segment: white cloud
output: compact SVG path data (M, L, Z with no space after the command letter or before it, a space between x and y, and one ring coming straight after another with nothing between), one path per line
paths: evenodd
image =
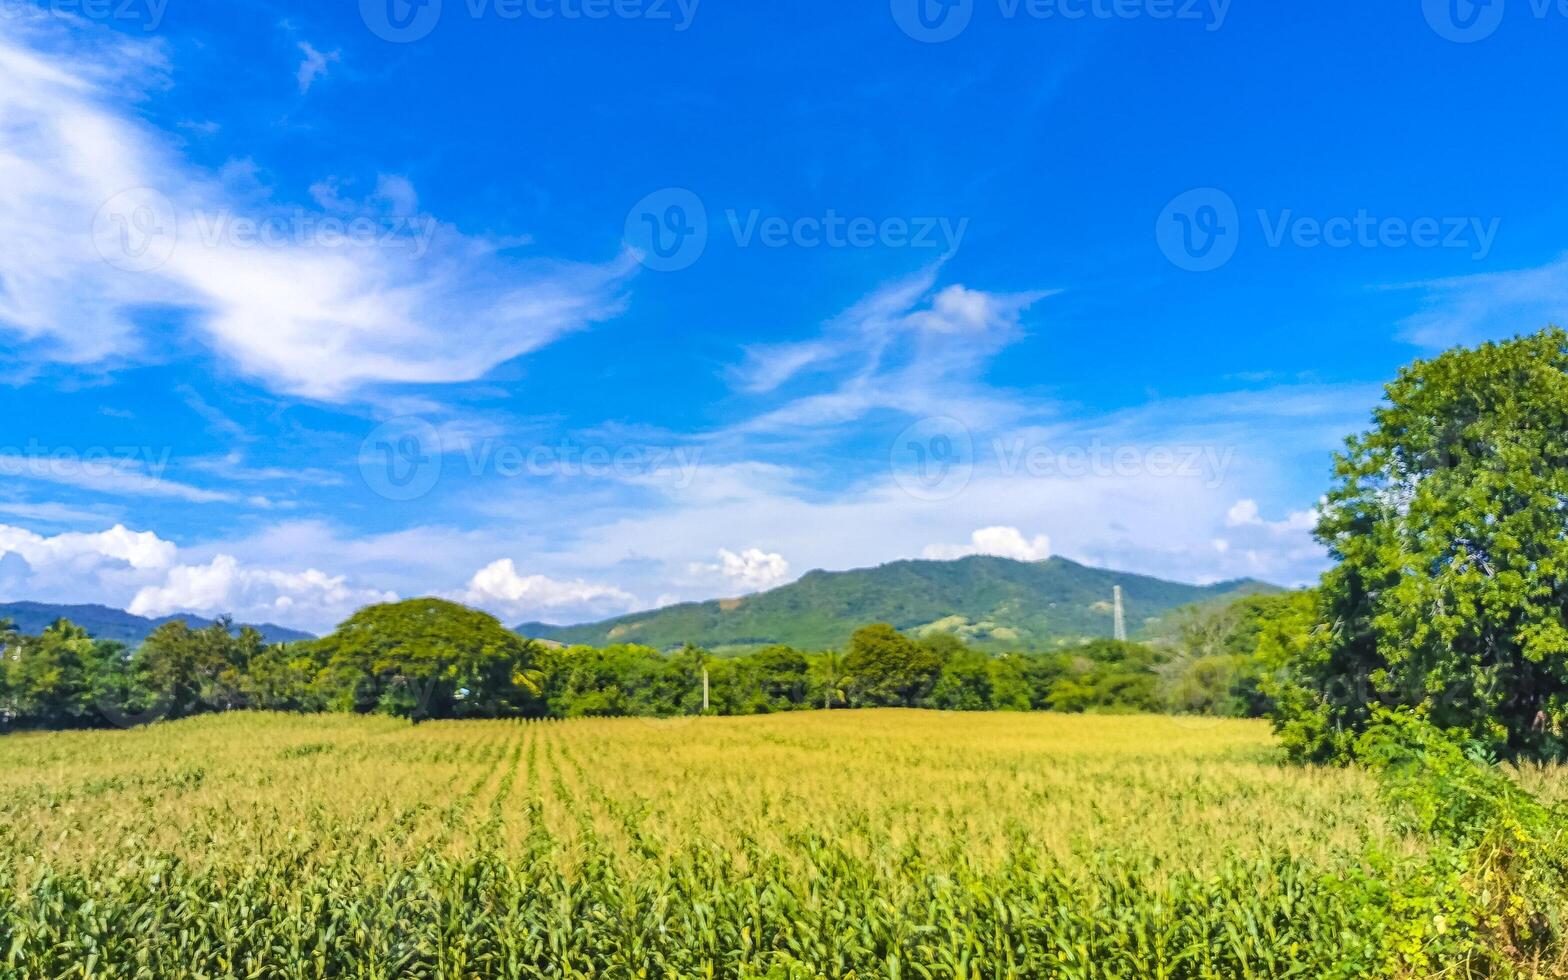
M975 425L1015 416L1017 403L985 388L978 380L985 362L1019 337L1022 314L1052 290L999 295L955 285L936 290L937 266L881 288L826 324L820 336L803 342L751 347L730 377L737 388L752 395L770 395L792 382L818 389L796 395L735 428L742 433L811 429L851 422L874 410L885 409L912 416L955 415Z
M19 527L0 524L0 592L5 598L64 603L98 602L150 617L182 612L210 615L231 613L243 621L276 620L282 624L320 630L331 626L362 605L395 599L393 592L351 586L344 575L330 575L313 568L297 569L250 566L222 553L203 563L191 561L175 544L150 531L132 531L120 524L100 532L68 532L47 537Z
M737 552L721 547L717 552L719 562L715 565L694 564L692 571L698 573L717 573L732 587L752 592L764 591L786 583L790 577L790 564L782 554L764 552L758 548L750 548Z
M31 566L45 566L71 563L83 558L116 560L136 569L162 569L172 564L177 554L176 546L151 532L133 532L119 524L106 531L94 533L69 532L47 537L14 526L0 525L0 556L10 553L17 554Z
M1244 499L1236 502L1227 513L1227 526L1236 527L1248 525L1257 525L1262 523L1259 508L1256 502L1250 499Z
M1316 526L1319 516L1315 508L1290 512L1282 521L1272 522L1264 521L1257 501L1250 499L1242 499L1235 502L1227 513L1227 526L1232 528L1253 527L1261 527L1277 533L1294 534L1309 532Z
M307 42L299 42L298 47L304 58L297 69L296 77L301 95L307 93L317 79L326 76L329 64L340 61L340 52L335 50L327 53L320 52Z
M985 555L1008 558L1028 562L1041 561L1052 555L1050 539L1043 534L1028 540L1021 531L1014 527L990 527L974 531L967 545L930 545L923 551L923 557L938 560L950 560L975 555Z
M518 260L508 252L519 243L466 236L428 216L399 211L416 200L406 179L389 179L361 203L332 202L350 210L302 210L266 205L267 188L239 196L224 175L207 174L171 152L177 142L149 127L122 103L122 89L137 97L168 83L154 47L61 19L16 17L0 44L0 211L0 326L27 342L31 355L82 363L124 360L143 355L134 313L153 304L189 309L198 335L249 374L281 392L324 400L344 401L377 384L454 382L476 379L497 365L618 313L635 261L626 253L605 266ZM334 232L356 219L369 221L377 234L347 238ZM247 231L252 220L273 231L265 241Z
M232 556L218 555L206 564L170 567L161 583L140 588L127 609L134 614L153 617L188 611L210 615L233 612L246 620L280 616L291 622L305 621L319 626L325 620L346 618L346 614L364 605L397 600L395 593L348 587L345 576L332 576L315 569L296 572L246 567Z
M537 574L522 576L511 558L494 561L475 574L459 598L470 604L499 613L511 619L547 617L565 612L578 616L590 616L631 611L637 604L636 598L619 588L576 580L564 581Z

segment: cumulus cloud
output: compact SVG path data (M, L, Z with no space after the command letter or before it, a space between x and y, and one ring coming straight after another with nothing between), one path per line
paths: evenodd
M950 560L975 555L985 555L1008 558L1026 562L1041 561L1052 555L1050 539L1043 534L1028 540L1021 531L1014 527L990 527L973 531L969 544L957 545L931 545L924 550L923 555L927 559Z
M0 525L0 555L17 554L32 567L65 565L84 558L95 560L106 559L121 562L135 569L161 569L173 564L177 554L176 546L151 532L133 532L119 524L106 531L94 533L69 532L47 537L14 526Z
M730 587L753 592L764 591L785 583L790 579L790 564L782 554L764 552L758 548L751 548L736 552L726 548L721 548L717 550L718 564L694 564L691 571L698 574L706 573L720 575Z
M328 574L313 568L291 569L247 565L223 553L204 563L185 561L178 546L150 531L132 531L120 524L100 532L67 532L47 537L16 526L0 525L0 591L6 598L71 603L98 602L127 608L137 615L158 616L181 612L209 615L231 613L243 620L278 619L285 625L321 629L339 621L359 606L396 599L389 591L351 586L345 576Z
M493 562L475 574L459 598L470 604L493 611L513 619L559 616L563 613L581 616L590 616L631 611L637 604L635 597L619 588L576 580L559 580L536 574L522 576L511 558L505 558Z
M348 400L374 384L460 382L619 312L635 260L625 253L604 266L520 260L512 254L518 242L468 236L430 216L405 211L415 198L406 180L387 180L361 202L339 198L306 210L269 205L266 187L239 194L230 175L206 173L173 153L174 140L143 123L125 102L169 84L157 47L64 19L17 15L0 42L0 228L0 326L25 342L33 356L80 363L122 361L142 354L135 314L153 306L187 309L199 336L248 374L279 392L331 401ZM345 234L358 221L372 233Z
M1280 533L1295 533L1310 532L1317 524L1318 514L1315 508L1291 512L1281 521L1270 522L1263 519L1260 508L1255 500L1249 498L1236 501L1227 512L1226 519L1227 526L1232 528L1251 527L1261 527Z
M155 617L183 611L210 615L243 610L243 618L277 617L320 624L324 619L341 618L349 611L365 605L396 600L395 593L348 587L345 576L332 576L315 569L293 572L245 567L233 556L219 555L205 564L169 567L161 583L140 588L128 607L133 614Z

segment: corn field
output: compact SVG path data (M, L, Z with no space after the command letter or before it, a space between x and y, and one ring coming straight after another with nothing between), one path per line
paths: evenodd
M1371 780L1356 771L1282 767L1263 723L1130 717L847 711L728 719L428 723L348 716L218 715L131 731L17 735L0 741L0 969L14 977L1011 977L1351 977L1383 972L1396 895L1365 854L1414 854L1384 822Z

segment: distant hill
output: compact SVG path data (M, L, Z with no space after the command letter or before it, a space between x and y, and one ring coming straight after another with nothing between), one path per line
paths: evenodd
M195 630L212 624L212 620L193 615L180 614L154 619L138 616L121 610L99 605L61 605L32 602L0 603L0 620L10 619L23 633L37 634L58 619L65 618L87 630L95 638L120 642L132 647L138 646L157 627L172 621L184 620ZM272 624L262 624L254 626L269 643L292 642L315 638L312 634Z
M1122 585L1129 632L1135 635L1158 635L1162 616L1180 607L1277 588L1254 580L1239 580L1200 586L1093 568L1060 557L1032 563L977 555L954 561L901 561L874 568L840 572L812 571L795 583L745 598L688 603L585 625L562 627L539 623L521 624L516 630L524 636L570 644L638 643L664 649L690 642L718 652L737 652L779 642L805 649L843 647L856 627L882 621L913 634L948 631L981 648L995 650L1045 650L1112 635L1112 587Z

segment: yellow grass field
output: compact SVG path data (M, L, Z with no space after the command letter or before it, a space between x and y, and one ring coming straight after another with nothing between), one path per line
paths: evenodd
M1370 778L1359 772L1281 766L1265 723L1144 717L841 711L723 719L409 723L351 716L218 715L131 731L17 735L0 739L0 955L13 975L460 976L1319 976L1333 970L1374 969L1379 891L1362 855L1413 850L1387 827Z

